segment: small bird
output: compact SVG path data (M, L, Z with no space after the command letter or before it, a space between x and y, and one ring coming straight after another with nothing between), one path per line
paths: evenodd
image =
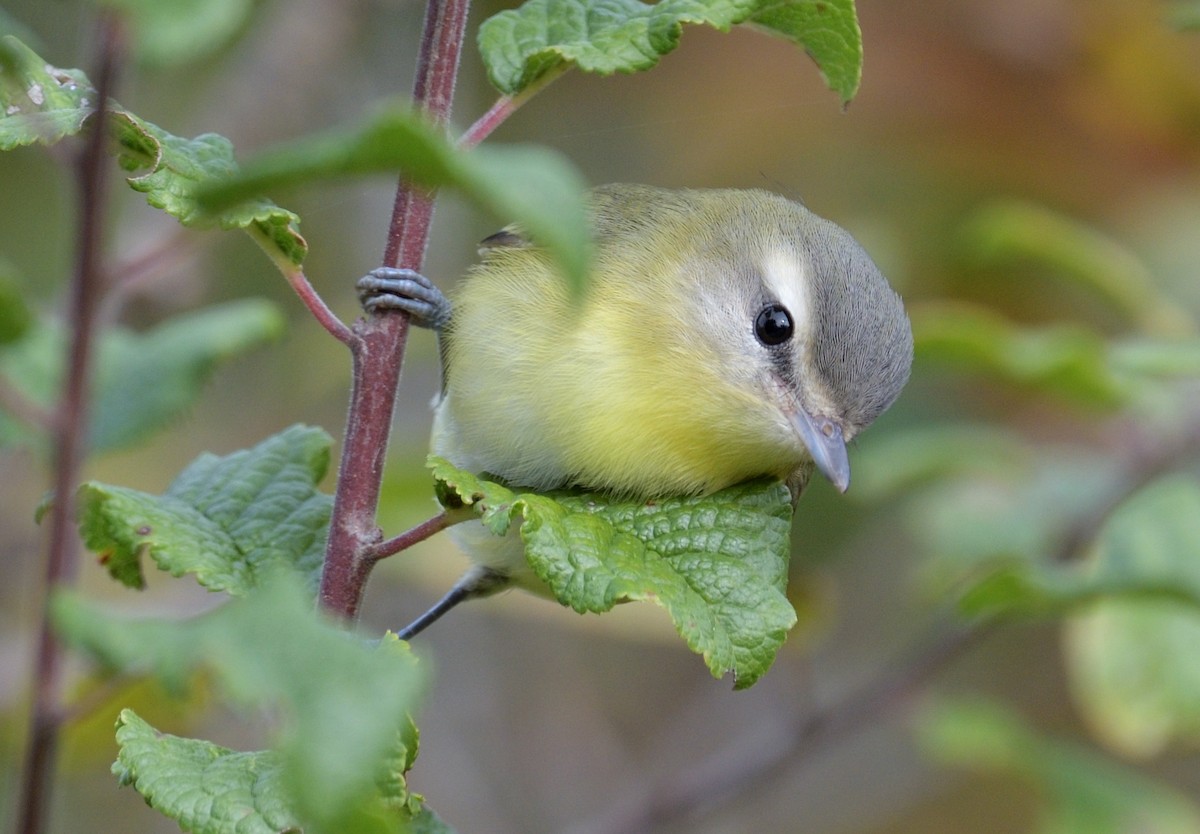
M422 275L409 270L378 268L357 284L365 310L401 309L439 334L444 387L436 408L432 450L458 466L533 491L577 487L634 499L707 494L749 479L768 475L787 482L796 500L814 467L844 493L851 479L846 445L894 402L909 377L913 348L911 328L901 300L860 245L846 231L791 200L762 190L671 190L614 183L590 192L594 253L583 297L575 298L549 254L512 226L482 241L481 259L448 299ZM477 563L436 606L399 634L407 640L464 599L488 595L513 584L546 593L526 564L518 535L495 537L475 522L450 530Z

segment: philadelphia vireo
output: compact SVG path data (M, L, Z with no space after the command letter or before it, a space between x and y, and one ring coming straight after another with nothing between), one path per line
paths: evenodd
M637 185L607 185L590 192L595 255L582 298L574 298L549 254L512 227L482 241L481 259L448 300L424 277L409 270L377 269L358 283L366 310L397 308L438 332L443 360L443 392L436 406L432 450L461 468L536 491L573 486L635 498L707 493L762 475L787 481L796 499L814 467L843 492L851 480L846 444L894 402L909 376L913 349L910 325L901 300L859 244L844 230L793 201L761 190L669 190ZM408 639L462 599L487 595L512 584L546 592L526 565L518 533L496 538L475 521L450 530L477 564L438 605L400 634Z

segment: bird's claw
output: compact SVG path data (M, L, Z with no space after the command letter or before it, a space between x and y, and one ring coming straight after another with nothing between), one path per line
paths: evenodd
M408 312L413 324L439 331L449 322L451 315L451 304L439 289L427 278L414 270L384 267L380 267L372 271L358 281L356 286L361 304L368 313L394 309Z

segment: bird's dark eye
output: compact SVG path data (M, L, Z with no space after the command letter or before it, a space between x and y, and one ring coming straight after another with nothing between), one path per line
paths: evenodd
M758 314L755 324L755 333L760 342L767 346L779 345L792 337L794 330L792 318L789 312L780 304L774 303L765 306Z

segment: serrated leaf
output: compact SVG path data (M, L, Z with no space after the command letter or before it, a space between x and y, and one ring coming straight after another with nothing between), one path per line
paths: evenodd
M478 44L493 85L505 95L517 94L551 72L569 64L596 74L629 73L649 69L678 45L684 24L703 24L725 32L735 24L749 23L798 44L815 60L827 84L847 103L857 90L861 74L862 53L861 36L852 0L664 0L650 5L632 0L529 0L517 9L504 11L484 22L479 29Z
M736 689L750 686L769 668L797 617L785 594L790 546L791 499L787 488L778 482L756 481L738 485L704 497L666 498L653 501L617 500L601 494L560 491L548 494L518 493L457 469L440 457L429 458L443 501L448 493L473 506L491 531L499 536L515 525L524 543L527 562L559 602L581 612L603 613L621 601L649 600L665 608L689 648L702 655L715 678L733 671Z
M202 740L182 738L159 732L127 708L118 716L116 738L120 750L112 769L122 786L132 785L152 808L177 822L183 831L213 833L236 830L241 834L273 834L301 830L302 822L293 814L282 783L282 759L276 751L238 752Z
M79 131L95 103L93 90L85 75L79 70L52 67L13 35L0 36L0 150L10 150L16 147L37 143L49 145Z
M201 210L196 198L197 187L225 179L237 172L232 145L225 137L215 134L203 134L192 139L175 136L126 111L113 113L111 124L114 137L121 149L120 163L129 171L148 169L143 173L127 178L130 186L146 195L147 203L177 218L183 226L206 228L216 225L223 229L254 229L267 238L280 253L294 265L299 265L307 253L307 243L298 231L299 217L265 199L247 199L227 210L214 214Z
M301 139L267 152L248 163L241 173L200 191L201 205L213 211L238 212L239 202L275 188L325 178L398 171L414 182L427 188L450 187L507 222L516 222L540 245L546 247L559 262L572 286L580 287L586 270L591 241L583 198L586 187L580 176L565 158L549 149L525 147L484 147L461 151L417 114L392 107L383 111L354 131L333 132Z
M285 572L250 595L190 621L151 620L129 621L106 615L77 595L58 595L53 602L54 623L66 642L114 670L155 674L172 686L180 686L198 669L208 670L231 699L244 704L282 708L287 720L278 738L283 798L269 796L260 811L288 807L310 833L396 832L400 820L394 812L412 799L392 770L411 762L412 752L397 749L397 743L416 744L408 717L421 686L421 675L406 645L390 636L372 649L314 614L310 594ZM209 814L192 831L232 832L238 819L218 819L213 807L194 804L202 786L166 785L164 781L180 776L176 761L162 751L149 750L136 769L118 771L139 787L154 786L160 810L168 814ZM240 775L225 785L235 799L246 783ZM262 764L258 758L229 764Z
M857 92L861 81L863 57L862 37L853 0L785 0L781 2L762 2L747 23L784 38L802 48L816 64L827 86L839 95L844 105L848 105Z
M177 218L185 226L201 228L246 229L263 241L288 264L299 265L307 254L307 243L298 231L299 216L263 199L251 199L216 215L198 211L193 194L199 184L233 174L237 169L230 141L213 133L191 139L175 136L110 101L108 108L108 129L117 148L118 161L126 171L141 172L126 179L132 188L145 194L148 203ZM36 142L51 144L79 131L95 105L95 91L82 71L54 68L14 37L0 37L0 151Z
M1096 551L1089 565L1088 580L1122 587L1160 587L1162 597L1105 599L1068 621L1065 636L1071 690L1097 736L1127 755L1149 756L1160 752L1173 742L1200 744L1200 580L1200 482L1190 476L1169 477L1138 493L1113 515L1100 532Z
M1099 334L1079 324L1060 324L1033 329L1020 327L984 308L964 304L930 303L913 308L910 312L913 327L915 352L918 360L939 359L993 374L1000 378L1098 407L1113 408L1126 402L1132 393L1126 380L1113 372L1107 362L1107 345Z
M94 403L89 444L99 452L133 444L173 421L194 403L219 366L280 335L285 321L273 304L262 300L246 299L174 317L141 334L111 326L100 335L95 360ZM58 322L41 321L28 328L19 342L0 346L0 373L13 387L32 402L49 410L57 398L67 338ZM46 440L35 430L0 414L0 445L19 443L39 446Z
M1190 834L1200 830L1200 811L1191 801L1165 786L1080 746L1038 736L1007 710L987 703L961 702L941 705L927 712L920 724L920 735L925 747L941 760L955 765L1017 778L1034 786L1045 800L1040 820L1034 830L1043 834Z
M81 486L78 499L79 529L86 546L98 555L114 578L136 588L144 584L142 560L148 556L162 569L176 576L191 572L203 587L239 596L249 593L282 564L304 576L313 592L318 584L333 498L316 488L328 468L331 439L322 429L294 426L252 448L221 457L205 453L179 475L162 496L93 482Z
M284 760L278 750L239 752L203 740L177 737L157 731L128 708L118 716L116 738L120 750L112 768L121 786L133 786L155 810L176 821L184 831L211 834L272 834L301 830L303 823L293 811L284 778ZM409 834L452 834L452 830L407 792L404 776L415 758L415 747L401 742L389 758L404 769L400 770L389 764L386 777L378 782L382 803L408 824L404 830Z
M240 31L254 6L253 0L105 0L106 5L115 6L124 12L134 31L136 54L141 61L152 66L170 66L190 62L213 52L225 44Z

